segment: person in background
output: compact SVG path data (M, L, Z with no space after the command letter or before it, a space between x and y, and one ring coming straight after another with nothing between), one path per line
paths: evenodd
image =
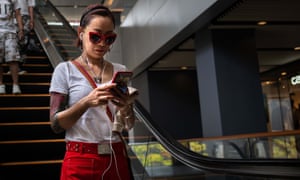
M23 26L20 11L20 7L17 1L5 0L0 0L0 9L1 7L0 16L0 94L6 94L6 87L3 83L3 64L8 62L11 73L12 79L12 93L17 94L21 93L19 85L19 76L18 78L19 63L21 59L19 54L17 38L21 39L24 38ZM18 33L14 22L14 18L16 18L19 29ZM15 17L14 15L15 12Z
M20 66L18 74L21 75L26 73L28 71L23 70L21 67L22 64L26 58L27 45L29 42L29 36L34 27L34 8L36 4L35 0L17 0L21 9L20 11L22 19L23 24L24 38L20 39L19 39L18 43L20 52L21 60L22 58L22 63L20 63ZM10 74L10 71L8 71L7 74Z
M126 67L122 64L114 63L104 59L104 55L109 51L117 36L114 31L115 27L115 21L114 16L108 8L99 4L95 4L87 7L81 17L78 29L78 40L77 45L83 50L80 56L72 60L59 63L55 68L52 77L49 91L50 93L50 116L51 126L54 132L59 133L65 131L66 151L61 170L61 180L73 179L74 180L98 180L102 179L125 180L132 179L132 176L126 149L121 135L122 129L128 130L133 127L135 120L133 109L133 102L136 96L131 93L122 93L112 81L114 73L118 71L126 71Z

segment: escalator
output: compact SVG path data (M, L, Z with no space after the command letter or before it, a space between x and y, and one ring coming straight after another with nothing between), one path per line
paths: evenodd
M151 115L147 112L139 102L135 102L135 112L140 124L143 124L147 130L137 136L133 136L129 137L129 145L143 164L150 174L153 169L162 169L167 166L179 169L178 164L183 168L190 167L195 170L189 175L208 176L214 176L249 177L246 179L287 179L300 177L300 168L299 153L296 147L296 141L300 139L299 131L253 134L210 138L188 139L177 141L161 128L151 119ZM164 162L163 158L151 159L152 154L164 154L164 157L169 157L170 162L165 165L161 163L157 165L157 161ZM180 176L188 176L182 169ZM145 152L140 152L143 147ZM172 176L172 172L168 174Z
M171 179L174 177L185 179L197 179L204 178L208 176L225 177L250 177L254 179L277 178L281 179L286 178L295 178L300 177L300 165L299 156L295 142L299 137L299 131L284 133L261 134L238 136L201 139L189 139L177 141L161 128L151 119L151 115L143 108L142 104L136 101L134 109L138 120L135 127L126 136L133 171L135 175L135 179L155 179L164 178ZM74 58L80 54L80 50L74 46L74 40L77 36L74 30L60 13L49 1L45 1L45 3L37 7L35 19L36 24L35 31L53 67L54 67L60 62Z
M43 47L53 66L54 67L59 63L63 61L69 60L79 56L81 52L80 53L80 49L75 46L77 34L74 28L70 26L70 25L59 11L55 8L51 2L46 1L41 4L35 9L35 31Z

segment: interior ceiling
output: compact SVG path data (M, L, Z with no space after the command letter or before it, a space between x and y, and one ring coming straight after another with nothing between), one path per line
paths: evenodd
M130 10L137 0L50 0L50 1L66 18L69 22L78 22L84 9L85 8L89 5L91 4L100 3L105 5L109 7L114 11L122 11L124 16Z
M210 28L233 28L237 29L242 28L256 28L256 40L257 52L260 68L260 72L265 72L278 67L295 61L300 59L300 51L295 51L294 48L300 45L300 0L241 0L213 21ZM50 0L62 13L70 21L78 21L83 9L90 4L102 2L108 5L113 9L123 9L124 13L128 12L137 0L104 0L100 1L92 0L63 0ZM193 38L189 38L171 52L164 57L152 67L155 69L170 69L179 68L183 66L194 68L195 66L195 55ZM256 24L260 21L267 21L267 25L261 26Z
M210 28L229 29L256 28L256 42L257 52L260 68L260 72L264 72L271 71L271 69L277 68L300 59L300 51L295 51L294 48L300 45L300 0L243 0L236 4L236 5L225 12L213 21ZM194 40L191 38L175 49L157 63L154 67L158 69L166 68L177 68L181 66L194 67L195 63ZM267 21L266 26L259 26L256 24L260 21Z

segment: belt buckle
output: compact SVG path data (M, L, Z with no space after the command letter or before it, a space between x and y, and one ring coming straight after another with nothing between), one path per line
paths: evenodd
M108 144L98 144L98 154L111 154L112 150L111 151L111 146Z

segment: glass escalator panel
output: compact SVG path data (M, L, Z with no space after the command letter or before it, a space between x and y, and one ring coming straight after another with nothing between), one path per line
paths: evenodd
M278 179L294 177L299 177L300 174L293 172L300 170L299 163L299 154L297 150L297 141L299 145L300 136L296 132L276 133L266 133L254 134L208 138L200 138L175 140L166 132L159 128L151 118L150 114L141 110L142 106L137 102L135 108L137 120L135 127L128 132L128 144L133 166L133 171L137 174L148 177L157 177L170 179L176 177L184 177L185 179L202 178L209 176L226 177L247 177L247 179L262 179L266 178L273 179Z
M72 59L80 55L80 49L76 45L76 40L77 36L75 28L70 25L70 24L65 18L50 1L41 1L35 9L35 30L38 37L39 37L44 49L50 54L48 54L50 61L59 61L57 62L53 62L54 66L61 61ZM59 58L61 60L51 60ZM56 53L59 55L52 55Z

